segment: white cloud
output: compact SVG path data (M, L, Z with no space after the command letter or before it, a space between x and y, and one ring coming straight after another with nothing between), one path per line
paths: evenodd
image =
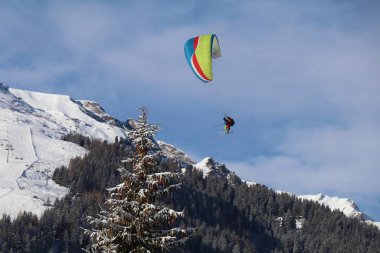
M259 157L253 159L245 164L236 163L230 163L232 168L236 167L238 171L249 180L261 181L280 188L285 188L289 186L296 192L303 192L306 188L308 192L317 191L324 189L337 189L347 193L371 192L380 194L380 187L378 183L378 178L380 178L380 158L377 154L380 149L380 128L376 125L361 125L341 128L335 127L325 127L309 129L295 129L288 132L284 140L278 145L277 150L279 155ZM288 183L297 180L297 184Z
M364 122L358 125L339 127L335 126L303 129L298 128L290 130L284 139L277 147L278 155L256 157L244 162L226 162L229 168L234 171L245 180L265 184L272 188L299 194L315 194L320 192L332 195L337 194L341 197L348 197L361 203L363 211L367 211L366 206L372 207L370 215L378 219L373 212L376 200L364 196L380 196L379 180L380 176L380 158L378 154L380 147L380 127L376 124Z

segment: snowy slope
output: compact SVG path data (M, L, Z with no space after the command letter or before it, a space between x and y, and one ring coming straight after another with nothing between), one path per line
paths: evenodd
M38 215L42 214L46 207L57 198L62 198L69 190L56 184L51 179L54 169L61 166L67 166L71 158L84 155L86 151L78 145L60 140L62 135L74 132L88 136L113 142L116 136L126 137L125 131L121 128L107 123L105 113L98 110L92 112L90 104L86 102L87 108L81 102L73 100L67 96L41 93L12 89L0 85L0 214L8 214L13 218L21 211L30 211ZM112 121L112 117L108 117L107 121Z
M228 178L231 176L232 172L227 169L224 164L220 164L216 162L210 157L207 157L198 163L193 165L195 169L203 173L203 177L205 177L211 175L215 175Z
M321 193L314 195L300 195L298 196L292 193L275 190L279 194L284 193L296 196L298 198L315 202L328 207L332 210L338 210L348 217L352 217L364 222L375 225L380 229L380 222L376 222L370 217L364 213L360 211L359 207L355 203L352 199L337 197L338 196L332 197L328 196Z
M348 217L352 217L357 219L374 225L380 228L380 222L375 222L372 218L360 211L359 207L357 206L353 200L346 198L341 198L336 196L332 197L320 193L316 195L303 195L297 196L298 198L303 199L310 200L324 205L328 207L332 210L338 210L342 212Z
M339 210L349 217L354 217L362 221L369 220L370 218L359 210L358 206L355 204L353 200L346 198L333 197L327 196L321 193L320 193L316 195L302 195L298 196L298 198L303 199L314 201L329 207L332 210Z
M84 135L109 141L109 142L113 142L116 136L121 136L125 137L125 133L124 130L116 126L110 125L104 121L102 122L97 118L92 117L88 110L79 102L73 100L68 96L25 91L14 89L9 89L11 93L18 97L33 108L41 110L49 123L50 123L52 127L56 127L55 131L60 129L63 133L74 132L80 133Z

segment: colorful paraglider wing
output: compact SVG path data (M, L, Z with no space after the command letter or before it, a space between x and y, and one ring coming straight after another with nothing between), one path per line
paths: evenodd
M184 47L185 55L190 67L198 78L204 82L208 82L213 80L212 66L212 58L217 58L221 56L221 52L218 40L216 35L212 34L203 35L190 39L186 42Z

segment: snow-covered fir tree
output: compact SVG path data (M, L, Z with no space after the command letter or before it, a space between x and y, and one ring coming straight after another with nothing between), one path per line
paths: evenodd
M159 147L153 138L159 129L158 125L147 123L146 109L142 107L142 114L135 123L133 129L128 133L134 152L134 156L124 162L132 165L133 170L129 171L124 167L119 169L123 180L121 184L108 189L109 195L98 217L87 217L93 229L85 231L90 235L92 243L92 252L128 252L133 253L152 252L162 252L177 245L187 239L190 229L176 227L172 228L173 224L178 218L183 216L183 212L176 211L162 205L161 199L173 189L180 187L180 174L166 171L160 171L161 156Z

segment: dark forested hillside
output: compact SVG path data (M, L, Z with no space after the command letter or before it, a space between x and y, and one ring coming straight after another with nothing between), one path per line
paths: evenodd
M378 229L352 218L348 218L338 211L332 212L326 207L307 201L300 200L287 194L278 194L262 185L249 186L235 176L223 177L210 175L205 178L189 164L184 175L181 189L174 191L166 200L166 204L176 210L185 210L186 216L179 224L194 227L195 231L187 242L179 249L172 250L172 252L232 253L265 252L380 252L380 233ZM120 176L117 171L124 159L131 156L132 152L124 140L118 140L113 144L88 139L81 136L71 135L64 138L86 147L89 151L85 157L73 159L68 168L57 168L53 177L56 182L70 188L70 193L63 199L58 201L38 219L34 214L22 213L13 221L5 215L0 221L0 252L81 252L82 248L88 247L89 239L84 233L83 228L89 228L86 217L97 213L106 193L105 189L120 182ZM183 163L174 159L165 158L161 163L161 170L180 171Z

